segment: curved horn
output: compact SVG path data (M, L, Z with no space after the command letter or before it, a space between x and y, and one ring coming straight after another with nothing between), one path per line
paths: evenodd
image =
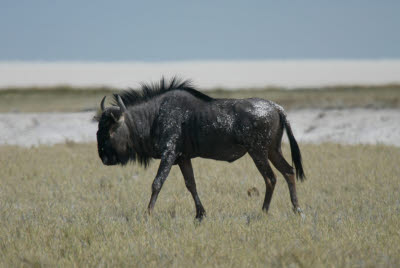
M120 108L121 112L124 112L122 113L126 112L127 109L126 108L120 96L118 94L117 96L117 101L118 105Z
M107 96L104 96L101 102L101 105L100 105L102 113L105 109L104 104L106 97Z

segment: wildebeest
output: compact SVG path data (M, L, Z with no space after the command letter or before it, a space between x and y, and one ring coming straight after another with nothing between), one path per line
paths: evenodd
M262 209L268 211L269 206L276 182L276 178L269 164L268 158L281 173L288 183L292 205L295 212L301 213L296 193L295 176L302 181L305 177L303 170L300 150L295 139L283 108L273 102L259 98L241 99L218 99L212 98L196 90L189 81L184 81L174 78L168 83L163 77L159 84L142 84L141 91L129 90L113 95L114 105L108 108L104 107L105 96L101 102L101 113L99 120L97 136L99 156L105 165L125 164L135 160L146 166L152 158L161 159L157 174L153 182L151 198L148 207L148 213L152 212L158 195L173 165L179 165L187 188L193 197L196 209L196 218L201 219L205 214L205 210L197 193L195 180L192 167L191 159L197 157L233 162L248 152L263 177L266 185L265 197ZM281 140L285 128L289 141L295 169L283 158L281 150Z

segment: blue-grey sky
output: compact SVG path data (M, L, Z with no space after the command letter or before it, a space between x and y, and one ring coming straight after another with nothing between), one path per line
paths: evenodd
M0 60L125 61L213 60L292 59L363 59L400 58L400 1L323 0L237 1L230 0L198 1L94 1L74 0L62 1L0 0Z

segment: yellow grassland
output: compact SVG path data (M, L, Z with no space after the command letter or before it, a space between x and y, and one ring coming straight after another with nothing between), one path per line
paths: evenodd
M0 146L0 267L63 267L67 266L86 267L120 266L153 267L283 267L400 267L400 148L384 146L347 146L332 144L311 145L301 144L307 180L298 184L298 197L306 216L304 220L292 212L287 184L277 171L278 179L269 214L264 214L261 209L265 189L263 180L248 155L232 164L196 158L193 162L200 197L207 211L207 217L200 224L194 221L194 205L178 168L174 166L161 192L153 215L149 217L145 213L158 163L154 161L147 170L133 163L125 167L105 167L98 158L95 144L77 144L70 142L63 145L24 148L9 146ZM248 196L247 191L255 186L261 194ZM290 159L289 148L284 146L286 157Z

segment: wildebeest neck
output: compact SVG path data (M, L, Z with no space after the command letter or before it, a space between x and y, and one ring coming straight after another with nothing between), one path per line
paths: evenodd
M150 157L159 158L159 154L157 152L157 148L154 148L154 144L153 140L154 136L151 132L155 131L154 121L158 114L159 105L159 101L155 100L150 101L152 102L147 102L136 105L128 108L127 114L129 119L126 121L129 130L133 148L137 155L139 162L146 165L150 159Z

